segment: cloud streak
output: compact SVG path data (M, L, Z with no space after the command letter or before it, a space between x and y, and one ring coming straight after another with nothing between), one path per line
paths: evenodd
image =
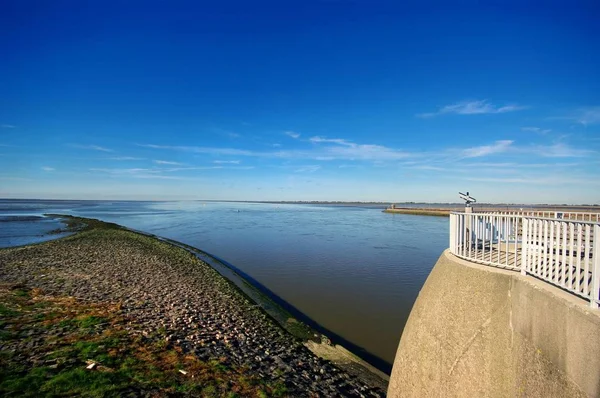
M153 163L161 165L172 165L179 166L183 165L182 163L173 161L157 160L153 160Z
M314 144L307 149L261 151L232 148L185 146L171 146L148 144L137 144L144 147L160 150L180 151L205 154L215 156L228 156L290 160L379 162L384 165L399 161L405 162L419 160L414 165L430 164L438 168L440 163L450 164L466 159L484 158L500 154L506 154L505 162L517 160L523 164L532 163L532 157L559 158L577 158L591 155L596 152L590 150L571 147L565 143L556 143L549 145L539 145L521 146L515 145L514 140L498 140L488 144L464 148L442 148L438 150L426 151L407 151L374 144L358 144L345 139L316 136L304 141ZM217 159L212 161L215 165L238 164L240 160L225 160ZM435 159L434 164L430 161L423 163L423 159Z
M544 129L537 127L522 127L521 130L525 132L532 132L537 134L544 135L551 132L553 130L548 129Z
M579 110L577 116L575 116L575 120L585 126L593 124L600 124L600 106L593 107L583 108Z
M561 158L576 157L585 157L591 155L596 152L591 150L574 148L566 144L562 143L556 143L552 145L537 145L530 148L525 148L526 152L529 149L531 153L533 153L543 157Z
M73 144L72 146L76 148L83 149L98 151L105 152L114 152L113 150L108 148L96 145L87 145Z
M55 168L47 166L45 166L41 167L42 170L48 172L56 171L55 170Z
M206 147L184 146L175 146L148 144L137 144L140 146L149 148L182 151L197 153L209 154L217 156L238 156L268 158L293 159L330 160L396 160L405 158L411 156L411 153L379 145L365 144L357 144L341 139L330 139L321 137L317 137L318 141L312 141L317 143L334 144L332 145L319 146L310 150L301 150L257 151L232 148Z
M112 157L108 158L109 160L122 161L140 160L144 160L144 158L127 156L121 156L119 157Z
M291 131L285 131L284 134L290 137L295 139L299 139L301 135L302 134Z
M178 176L162 175L160 170L156 169L138 168L121 169L99 168L90 168L89 171L97 173L107 174L107 175L115 177L127 177L147 179L155 178L156 179L168 179L177 180L182 178Z
M241 162L238 160L216 160L212 162L216 164L238 164Z
M307 172L309 173L313 173L321 169L321 166L319 165L305 165L307 166L303 166L295 170L296 173L303 173Z
M588 185L596 185L600 184L600 181L597 181L578 178L560 177L559 178L553 177L538 177L524 178L520 177L510 178L477 177L476 177L470 177L465 179L469 181L515 184L513 183L524 184L547 185L556 185L575 184L579 185L583 184Z
M497 106L492 104L486 100L477 100L473 101L464 101L442 107L438 111L426 113L417 114L417 117L426 118L449 114L466 115L495 114L506 113L526 109L527 107L514 104L510 104L502 106Z
M465 149L462 152L462 158L472 158L486 156L499 153L506 152L512 147L513 141L509 140L499 140L490 145L478 146Z
M313 143L331 143L339 145L348 146L352 147L357 145L353 143L344 139L330 139L318 136L310 137L309 141Z

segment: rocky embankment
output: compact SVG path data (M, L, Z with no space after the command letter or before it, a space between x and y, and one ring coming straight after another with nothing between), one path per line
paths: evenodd
M0 281L38 289L48 295L71 296L80 301L92 303L116 303L125 316L133 320L126 328L128 336L140 336L159 340L201 361L219 360L223 365L238 369L266 381L284 385L286 396L384 396L384 391L380 388L368 385L311 352L298 340L281 328L257 306L212 268L187 251L164 242L104 223L94 223L93 227L68 238L25 247L0 250Z

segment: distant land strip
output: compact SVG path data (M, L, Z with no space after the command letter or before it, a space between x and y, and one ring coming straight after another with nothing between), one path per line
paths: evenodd
M416 215L435 216L448 217L451 211L461 211L457 209L438 209L416 208L393 208L395 209L388 208L382 211L386 213L399 214L409 214Z

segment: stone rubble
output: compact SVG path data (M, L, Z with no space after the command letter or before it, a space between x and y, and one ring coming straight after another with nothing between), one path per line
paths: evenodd
M304 345L281 328L266 314L212 268L184 250L148 237L121 230L112 231L95 230L64 239L26 247L0 250L0 273L2 281L12 283L23 283L30 287L39 288L51 294L73 296L79 299L94 302L120 302L124 312L143 327L131 327L130 333L149 337L160 330L166 343L179 345L186 352L193 353L202 360L219 359L227 364L247 367L250 372L267 380L284 382L290 396L351 397L383 397L386 393L380 389L367 385L309 351Z

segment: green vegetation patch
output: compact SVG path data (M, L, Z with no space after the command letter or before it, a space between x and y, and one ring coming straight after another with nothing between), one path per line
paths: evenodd
M2 347L0 351L0 395L33 397L42 396L113 396L140 395L163 396L244 397L285 396L287 390L283 384L266 382L248 373L248 369L231 366L224 358L216 358L204 362L193 355L184 353L180 347L166 342L164 330L157 330L146 336L131 330L143 330L134 320L124 315L119 304L109 303L82 303L72 298L47 296L38 290L16 289L0 284L0 306Z
M101 229L104 230L118 230L123 228L117 224L102 221L95 219L78 217L69 215L51 214L44 214L44 216L54 218L62 221L65 225L65 227L56 229L49 232L51 234L56 234L68 232L81 232Z

